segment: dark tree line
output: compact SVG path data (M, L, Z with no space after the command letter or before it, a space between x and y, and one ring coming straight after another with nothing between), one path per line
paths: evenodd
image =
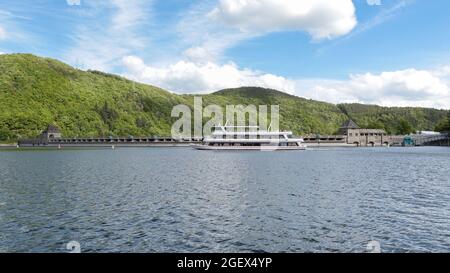
M447 117L441 120L436 126L435 131L444 132L450 132L450 112L449 110Z
M0 128L0 141L8 141L14 139L16 138L14 137L16 137L14 133L9 130L5 128Z

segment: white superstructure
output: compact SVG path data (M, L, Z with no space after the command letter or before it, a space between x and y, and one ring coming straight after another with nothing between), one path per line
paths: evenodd
M259 126L217 126L211 136L205 137L202 145L193 145L194 148L202 150L305 150L306 146L302 143L305 141L301 138L293 138L292 132L286 131L279 131L259 130Z

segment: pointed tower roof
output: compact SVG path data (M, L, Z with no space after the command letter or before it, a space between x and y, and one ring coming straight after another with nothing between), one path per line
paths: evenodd
M340 128L343 129L357 129L361 128L352 120L350 119L345 122L344 122Z
M50 124L44 132L47 133L60 133L60 131L58 127L52 124Z

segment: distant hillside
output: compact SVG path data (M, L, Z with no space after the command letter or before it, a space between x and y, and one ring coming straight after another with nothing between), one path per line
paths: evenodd
M444 119L446 115L446 111L426 108L402 107L382 107L374 105L352 104L339 104L338 106L345 114L358 123L359 126L367 128L375 128L384 129L390 133L397 133L398 124L400 120L406 120L415 130L434 130L437 124Z
M116 76L94 71L81 71L55 60L20 54L0 55L0 130L9 132L16 137L35 136L50 123L58 124L65 136L152 135L158 135L169 134L172 121L170 117L172 106L186 102L182 97L152 86L141 84Z
M242 88L222 90L204 97L204 100L210 103L217 103L221 105L230 104L236 104L273 105L280 105L280 128L291 130L297 134L310 134L308 133L332 134L336 132L339 127L347 118L337 106L333 104L306 99L290 95L276 90L251 87L242 87Z
M127 136L170 135L170 128L175 119L170 117L172 107L179 104L193 105L193 95L177 95L153 86L137 83L118 76L96 71L80 71L56 60L25 54L0 55L0 141L38 135L48 124L55 124L60 127L64 136ZM328 103L304 99L274 90L250 87L229 89L203 96L204 105L213 104L225 105L229 104L280 105L282 129L289 129L298 134L312 133L329 134L335 133L341 123L350 117L362 126L375 126L385 128L395 134L399 119L404 119L409 122L417 129L433 129L435 125L445 117L447 111L417 108L390 108L366 105L352 104L335 105Z

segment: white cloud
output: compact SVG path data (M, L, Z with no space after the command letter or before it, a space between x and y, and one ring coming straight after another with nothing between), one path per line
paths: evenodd
M381 0L367 0L367 4L371 6L378 5L376 6L382 5L382 4Z
M81 0L66 0L66 3L71 6L80 6L81 4Z
M447 79L450 78L450 66L443 66L439 68L438 69L433 71L433 75L435 75L437 77L443 78Z
M408 69L396 71L383 72L378 74L370 73L350 75L348 80L307 79L299 80L290 79L280 76L247 69L239 68L235 63L228 63L220 65L213 62L198 63L190 61L179 61L169 65L157 67L145 64L143 60L135 56L127 56L121 60L127 70L126 77L142 82L158 86L179 93L208 93L227 88L246 86L255 86L275 89L306 98L335 103L364 103L388 106L410 106L443 108L450 109L450 66L446 66L433 70L426 70Z
M448 67L433 71L411 69L389 72L383 72L379 74L366 73L366 74L351 75L348 81L329 81L325 80L305 81L299 81L297 84L298 95L320 100L336 103L349 102L354 102L376 104L386 106L413 106L443 108L450 108L450 88L449 82L450 70Z
M137 29L140 28L145 28L148 17L148 8L152 2L143 0L113 0L108 2L85 2L81 7L87 10L79 14L85 14L87 16L77 28L73 37L75 45L66 52L64 59L73 64L84 69L94 69L106 71L112 71L115 66L120 65L122 57L133 52L135 50L143 50L147 43L146 38L139 35ZM106 15L107 20L99 20L98 17L103 17Z
M184 57L185 57L194 62L217 61L223 57L225 50L235 45L244 40L258 36L260 34L252 33L243 33L233 28L225 27L217 20L212 20L211 16L208 15L214 7L207 1L202 1L197 3L186 12L177 24L176 27L176 32L179 37L178 40L178 44L184 48L188 48L184 53Z
M1 25L0 28L0 40L3 40L7 38L7 34L5 30Z
M331 38L347 34L356 26L357 22L355 14L355 8L351 0L298 0L294 1L290 0L220 0L219 5L208 15L212 18L219 20L227 25L238 28L243 32L270 32L287 30L300 31L306 31L315 39Z
M397 2L393 5L387 8L382 9L378 14L371 18L367 21L359 24L351 33L339 39L334 42L319 49L318 52L321 53L334 47L361 34L370 30L373 28L378 26L388 21L398 15L403 9L412 4L415 0L402 0Z
M203 93L217 91L221 89L245 86L257 86L261 87L272 88L290 93L295 92L295 82L279 76L264 73L247 69L242 69L233 63L228 63L223 65L219 65L211 62L207 62L200 64L188 61L182 61L163 67L156 67L147 65L139 58L135 56L128 56L123 59L123 63L128 70L127 77L143 82L158 86L179 93Z
M208 49L201 47L192 47L184 51L183 55L188 59L193 62L200 63L211 62L215 59L212 53L208 51Z
M226 88L245 86L257 86L271 88L308 98L335 103L350 102L370 103L391 106L419 106L443 108L450 108L450 67L444 67L434 70L424 70L410 69L388 72L351 75L347 80L327 80L319 79L297 80L240 67L234 63L222 59L224 50L242 41L270 32L289 30L308 32L314 39L331 38L346 34L352 30L356 24L355 11L352 1L300 0L296 1L280 0L221 0L218 5L209 3L189 11L176 26L180 38L174 46L182 55L175 54L159 65L152 62L146 63L134 54L142 57L143 49L152 49L136 29L149 17L144 8L149 5L143 0L114 0L112 8L114 12L107 22L91 24L97 19L89 20L79 29L79 33L75 36L76 46L68 54L71 63L79 64L83 67L109 71L112 65L126 69L125 76L135 80L164 88L179 93L211 92ZM364 31L384 21L410 2L403 1L381 13L373 20L361 27L359 31ZM89 4L96 5L105 8L103 4Z
M37 34L29 31L25 29L22 25L25 21L27 24L30 19L29 17L18 15L16 11L14 13L12 12L0 9L0 41L7 40L20 45L33 45L38 41Z
M221 62L226 61L225 51L231 48L244 41L265 35L270 32L285 31L303 31L309 33L315 39L332 38L349 33L357 23L354 6L351 0L298 0L294 1L288 0L223 0L219 1L201 1L191 6L178 23L176 29L179 36L177 44L188 49L183 56L194 62L202 62L206 61Z

